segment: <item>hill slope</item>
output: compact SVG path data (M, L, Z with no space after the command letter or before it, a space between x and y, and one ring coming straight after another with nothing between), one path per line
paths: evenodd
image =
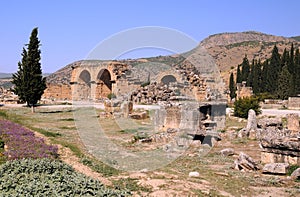
M298 37L290 38L279 36L270 35L253 31L247 31L249 32L225 33L212 35L200 42L199 46L183 55L185 58L187 54L192 54L193 62L197 62L196 68L197 67L201 69L202 65L206 63L211 65L213 60L219 68L222 77L226 84L228 83L229 76L231 72L236 72L237 65L241 63L244 56L247 55L250 62L254 58L264 60L269 57L274 46L276 44L281 54L286 47L288 50L293 42L295 48L300 47L300 41L298 41ZM71 75L71 67L75 64L80 64L81 60L70 64L46 78L49 83L61 83L65 84L69 83L69 78ZM151 62L152 61L173 65L185 63L181 56L158 56L160 57L148 58L144 58L143 60ZM134 66L140 62L140 60L132 60L128 61L124 60L127 64ZM207 57L209 54L212 58ZM207 49L204 53L203 49Z
M230 72L234 72L235 74L237 65L241 63L244 56L246 55L251 63L252 58L264 60L270 57L273 48L275 44L278 48L281 54L285 48L290 49L292 42L295 48L300 48L300 42L293 38L286 38L281 36L277 36L260 33L251 31L252 32L231 33L227 33L217 34L209 37L202 41L199 46L205 47L210 55L214 58L221 72L221 74L227 85L228 84Z

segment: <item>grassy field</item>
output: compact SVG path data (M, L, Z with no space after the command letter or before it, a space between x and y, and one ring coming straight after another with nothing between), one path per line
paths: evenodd
M254 172L241 172L233 169L232 166L237 156L227 157L223 157L218 152L224 148L234 148L237 154L242 151L252 156L255 160L259 161L260 157L260 151L257 140L241 140L235 139L231 141L226 138L226 131L222 135L222 140L209 150L208 154L201 154L206 147L197 142L193 143L185 153L169 164L153 171L127 172L123 172L103 163L88 152L80 139L74 119L73 109L69 107L56 109L38 108L34 114L27 108L6 108L2 107L0 110L0 118L8 119L25 126L37 132L45 137L49 143L56 144L69 148L79 159L79 162L99 173L114 185L123 188L130 189L137 196L146 196L150 195L157 196L175 195L186 196L259 196L264 196L278 194L285 196L297 196L300 187L299 183L293 182L286 183L279 180L285 177L263 175L260 171ZM118 127L111 119L98 117L100 123L109 138L126 149L135 150L143 149L144 145L131 143L131 139L141 130L147 130L148 121L136 121L135 127L127 126ZM245 122L232 118L227 118L227 128L233 127L240 128L245 127ZM190 171L197 171L201 175L198 177L188 177ZM101 111L97 110L95 114L100 114Z

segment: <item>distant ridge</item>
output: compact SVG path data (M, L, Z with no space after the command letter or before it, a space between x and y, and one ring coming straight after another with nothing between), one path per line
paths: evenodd
M246 32L222 33L212 35L200 42L199 46L184 54L193 54L194 59L203 58L203 53L200 49L206 48L207 52L213 59L218 66L222 77L227 84L231 72L235 73L237 65L241 63L244 56L247 55L250 62L254 58L263 61L270 57L274 45L276 44L281 54L285 48L289 49L293 42L295 48L300 48L300 36L290 37L292 38L267 34L255 31L244 31ZM71 76L71 66L74 64L80 64L81 60L68 65L54 73L47 78L47 82L49 83L68 84ZM150 58L139 58L148 61L160 62L171 65L181 64L183 60L174 56L161 56ZM139 59L127 61L120 60L131 65L140 64Z
M0 78L3 79L8 78L12 78L12 73L0 73Z

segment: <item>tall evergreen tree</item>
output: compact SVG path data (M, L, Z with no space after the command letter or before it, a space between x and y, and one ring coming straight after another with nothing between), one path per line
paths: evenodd
M22 59L18 64L18 71L13 76L13 83L15 84L14 93L18 95L21 100L27 103L27 106L32 107L33 112L35 106L40 99L46 88L46 80L42 77L42 73L40 59L41 61L41 55L40 57L41 52L39 48L40 46L40 42L37 36L38 34L38 28L34 28L31 33L29 44L27 44L27 50L23 48Z
M242 81L247 81L248 79L249 74L250 70L250 65L246 54L245 57L243 59L242 66L241 75Z
M295 83L295 92L296 94L300 94L300 55L299 48L297 48L295 54L295 62L294 60L296 73L295 76L296 74Z
M270 64L269 66L269 61L268 59L266 60L262 63L262 69L261 80L261 84L262 84L260 92L262 93L267 92L267 76L269 75L268 73L270 69L269 68Z
M286 66L284 65L288 65L289 61L289 53L286 49L285 47L283 54L282 53L281 63L281 67Z
M279 73L280 75L281 69L281 65L280 54L279 54L277 46L275 45L272 51L272 54L270 60L270 65L269 63L266 79L266 91L270 93L271 94L275 94L277 89L278 83L277 84Z
M237 83L241 83L242 81L241 68L240 69L241 65L238 65L237 71L236 82Z
M290 85L292 89L292 95L290 96L293 96L297 94L296 91L296 86L297 70L295 65L294 50L294 46L292 42L291 49L289 56L288 62L287 64L289 73L292 74L292 83Z
M278 88L277 93L279 98L282 99L286 99L290 96L291 96L293 92L292 92L293 90L290 84L292 83L292 74L290 74L288 70L288 66L285 65L282 69L282 70L279 75L278 82Z
M252 66L252 73L251 71L252 79L252 86L251 86L253 90L253 93L256 94L260 93L261 91L261 65L260 60L258 61L254 61L253 65Z
M254 69L255 59L252 59L252 64L250 66L249 72L246 83L248 87L253 87L253 73Z
M230 98L233 99L236 97L236 89L234 79L233 73L231 73L230 77L229 86L230 94Z

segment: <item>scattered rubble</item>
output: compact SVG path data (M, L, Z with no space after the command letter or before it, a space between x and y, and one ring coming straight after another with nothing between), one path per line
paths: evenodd
M254 171L259 170L259 168L258 163L254 161L251 157L246 154L242 152L238 155L240 156L234 161L235 166L234 168L238 170L245 171Z
M234 149L230 148L227 148L222 150L221 149L220 154L223 156L231 156L235 154L235 153Z
M292 134L296 134L300 131L299 120L299 115L296 113L290 113L292 114L287 114L287 128L292 131Z
M194 172L189 172L189 177L199 177L200 176L199 172L193 171Z
M294 180L299 180L300 178L300 168L297 168L296 171L295 169L291 175L291 178Z
M268 127L274 127L279 129L283 129L281 128L283 127L281 118L277 117L278 118L266 118L268 117L261 119L258 121L258 128L266 129Z

